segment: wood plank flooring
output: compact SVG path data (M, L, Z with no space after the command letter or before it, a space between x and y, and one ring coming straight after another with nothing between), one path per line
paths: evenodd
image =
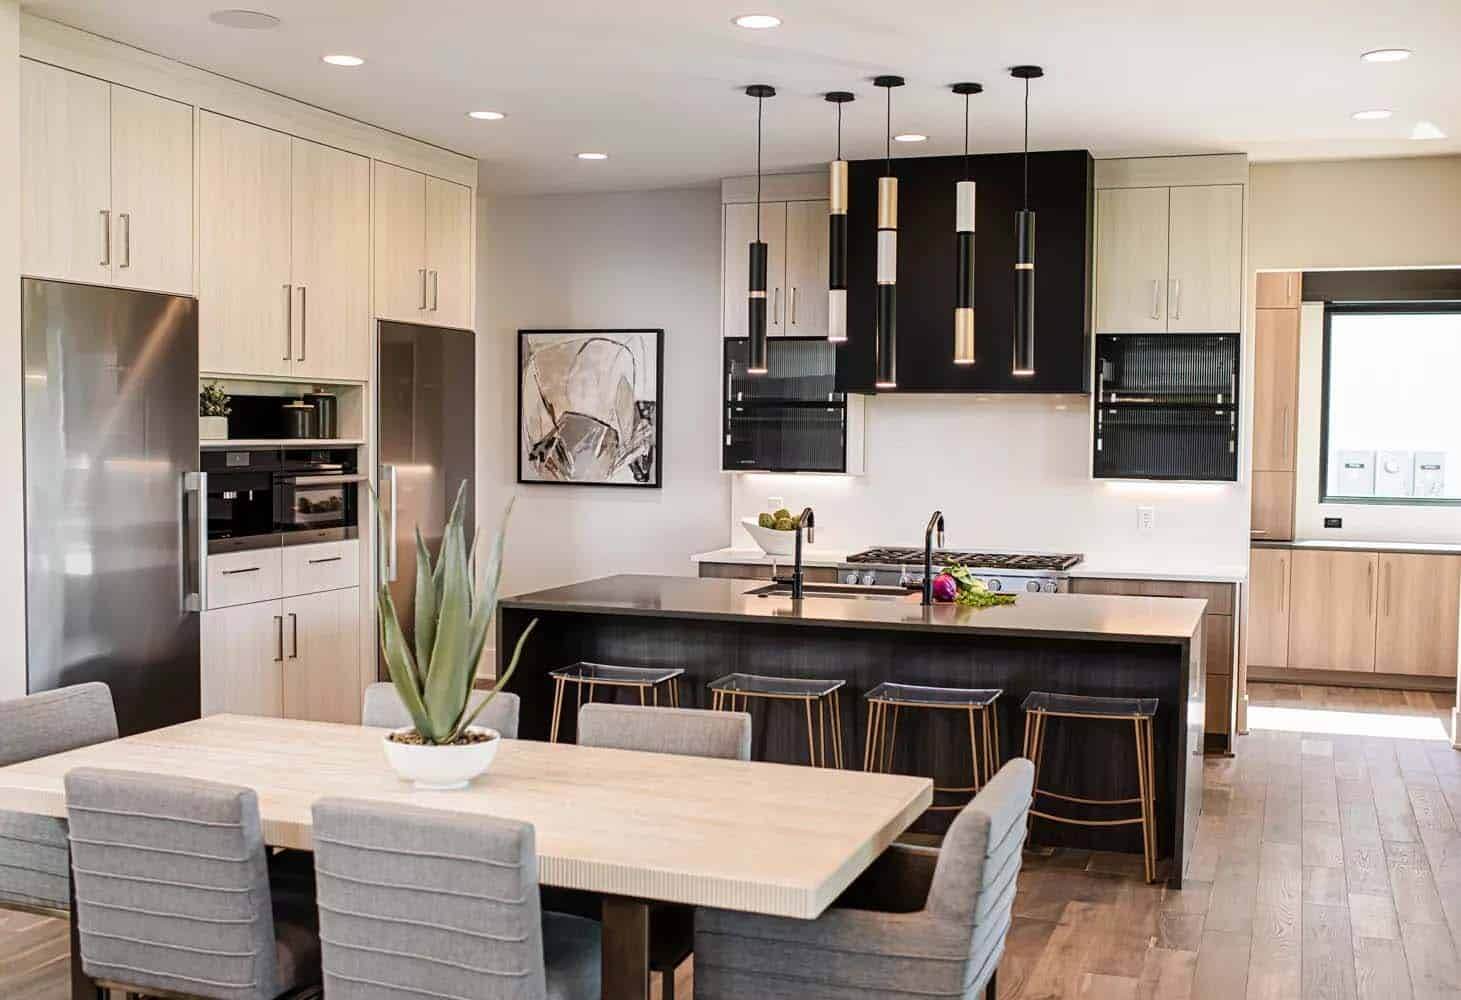
M1027 855L1000 977L1000 1000L1461 1000L1461 755L1444 742L1323 731L1323 718L1303 731L1257 730L1240 740L1236 757L1207 760L1204 810L1185 888L1178 893L1140 882L1140 857L1068 851ZM0 996L8 1000L49 1000L65 996L65 924L0 910ZM1449 719L1452 699L1428 693L1250 684L1250 705L1390 716L1398 732ZM677 977L679 998L692 996L689 962Z

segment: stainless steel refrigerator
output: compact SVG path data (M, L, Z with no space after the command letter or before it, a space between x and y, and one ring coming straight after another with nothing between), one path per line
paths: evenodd
M24 453L27 602L27 685L32 693L92 680L110 685L123 735L199 717L199 578L204 499L198 469L198 303L191 298L26 278L22 283Z
M379 491L384 528L378 565L404 624L410 621L414 604L416 565L415 531L418 526L429 549L436 554L450 506L462 481L469 483L466 501L468 538L474 523L472 486L475 458L475 335L470 331L384 321L379 324L378 375L378 416Z

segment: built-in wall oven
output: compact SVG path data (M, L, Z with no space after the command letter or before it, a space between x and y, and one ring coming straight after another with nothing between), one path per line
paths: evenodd
M359 490L366 477L359 473L356 449L257 448L203 451L202 466L207 475L208 548L210 552L238 551L276 546L332 541L358 537Z

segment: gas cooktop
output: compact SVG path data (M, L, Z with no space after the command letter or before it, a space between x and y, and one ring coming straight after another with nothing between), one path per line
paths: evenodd
M935 549L932 556L935 565L944 566L955 563L974 569L1044 573L1063 573L1080 562L1083 557L1078 554L1045 554L982 552L969 550ZM907 547L876 547L847 556L845 563L859 565L906 566L922 565L924 554L922 549Z

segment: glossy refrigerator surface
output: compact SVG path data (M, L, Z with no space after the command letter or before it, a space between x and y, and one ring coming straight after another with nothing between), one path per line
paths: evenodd
M185 494L185 475L198 467L198 353L196 300L181 297L30 279L23 281L24 443L25 451L28 691L38 692L90 680L110 685L123 734L143 731L199 716L199 617L188 608L188 592L198 578L196 536L188 529L196 497Z
M429 550L437 553L450 505L461 482L468 481L466 526L469 539L474 528L472 479L475 459L475 338L473 332L392 322L379 323L378 390L379 491L386 534L381 546L380 570L405 625L414 604L416 565L415 533L418 527Z

